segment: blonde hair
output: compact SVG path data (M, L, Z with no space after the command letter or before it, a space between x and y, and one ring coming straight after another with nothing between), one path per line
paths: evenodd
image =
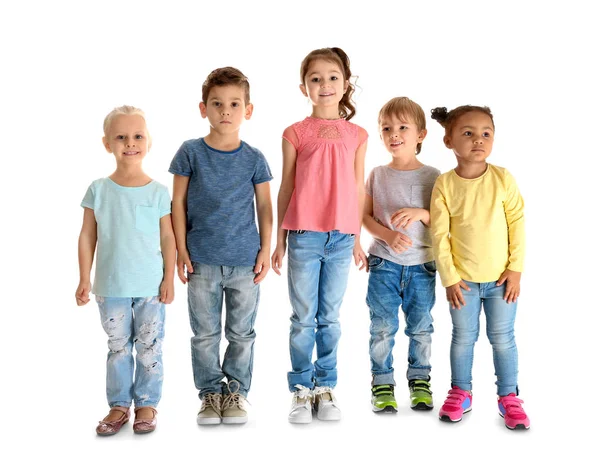
M146 121L145 113L140 109L136 107L127 105L123 105L115 108L105 117L103 125L103 129L105 137L107 137L113 120L120 115L138 115L142 117Z
M425 130L426 130L426 119L425 114L421 106L407 97L395 97L388 101L380 110L378 118L378 125L381 126L382 121L384 118L393 116L406 121L410 120L415 123L419 132ZM419 154L421 150L422 144L421 142L417 144L416 153Z

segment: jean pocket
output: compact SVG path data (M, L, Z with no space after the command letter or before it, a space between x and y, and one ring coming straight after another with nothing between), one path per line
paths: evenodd
M160 221L157 207L150 206L136 205L135 218L135 225L136 229L144 233L149 234L156 233L159 229Z
M425 263L421 265L422 270L424 271L431 276L435 276L437 269L435 262L436 261L431 261Z
M371 271L376 270L380 268L385 264L385 260L384 259L377 256L371 255L369 255L368 260L369 271Z

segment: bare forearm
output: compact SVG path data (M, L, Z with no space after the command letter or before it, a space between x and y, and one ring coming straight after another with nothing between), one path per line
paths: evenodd
M186 240L187 238L187 219L185 206L185 202L175 202L175 200L172 204L172 221L174 233L176 244L177 249L182 250L187 250Z
M257 212L259 228L259 232L261 245L261 249L265 249L270 251L271 247L271 241L273 225L273 214L272 207L270 203L266 204L257 206Z
M277 203L278 219L277 242L282 242L286 241L287 235L287 230L281 228L283 223L283 220L288 208L293 192L293 190L280 189L278 196Z
M174 275L176 258L176 243L175 236L171 234L161 237L161 250L163 258L164 270L164 277L166 278L173 279Z
M370 215L365 214L363 217L363 224L366 230L370 233L372 237L378 239L387 243L388 234L392 231L378 222Z
M96 233L86 233L82 232L79 237L78 248L78 257L79 263L80 281L85 282L89 282L90 278L97 238Z

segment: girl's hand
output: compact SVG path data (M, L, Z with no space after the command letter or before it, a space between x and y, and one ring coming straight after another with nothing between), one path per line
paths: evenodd
M177 250L177 270L178 276L181 281L184 285L189 281L186 274L186 269L188 273L193 273L193 269L189 254L187 250L183 251Z
M257 284L261 282L264 279L270 268L269 258L270 252L267 248L263 248L258 253L254 269L254 272L256 275L254 279L254 283Z
M394 227L399 228L405 229L413 223L417 221L421 221L426 219L427 217L425 209L417 208L402 208L395 212L391 217L391 223Z
M89 295L91 288L91 282L80 282L77 289L75 294L76 300L78 306L82 306L86 304L90 301Z
M162 280L160 287L160 301L166 304L171 304L174 299L174 285L173 280Z
M281 268L286 249L286 243L280 243L278 242L276 246L275 250L271 258L271 265L273 270L276 274L281 275L280 268Z
M446 288L446 294L447 300L450 304L453 309L461 309L461 303L463 307L466 303L461 289L468 291L470 291L470 289L466 283L462 280L457 283Z
M412 244L411 239L406 235L402 233L390 230L386 238L384 238L387 244L397 253L401 253L407 250Z
M365 253L364 252L358 239L356 239L353 251L354 260L356 265L359 266L359 271L364 268L368 273L368 261Z
M517 272L507 269L502 273L502 274L498 281L497 280L496 286L500 286L506 281L506 287L504 297L503 299L508 303L516 302L520 294L520 284L521 272Z

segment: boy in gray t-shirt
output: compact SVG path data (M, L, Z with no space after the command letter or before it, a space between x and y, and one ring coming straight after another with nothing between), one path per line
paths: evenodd
M420 106L406 97L392 98L380 111L378 120L380 136L393 161L387 165L374 168L367 179L363 224L374 240L369 249L369 280L366 300L370 310L370 353L372 377L372 409L376 412L396 412L397 404L393 394L395 386L392 351L399 326L399 307L404 313L406 325L405 333L409 338L407 379L409 386L412 409L429 410L433 408L432 393L430 387L430 353L433 324L431 310L435 302L436 271L429 228L429 205L434 182L441 172L435 168L422 164L417 158L427 132L424 112Z

